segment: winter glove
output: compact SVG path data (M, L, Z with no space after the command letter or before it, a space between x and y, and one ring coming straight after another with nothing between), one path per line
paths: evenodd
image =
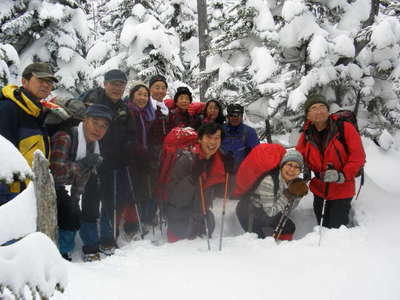
M224 167L226 172L232 174L233 174L235 170L234 159L233 152L229 151L223 157Z
M304 180L303 180L299 178L295 178L289 183L288 187L288 191L296 197L304 197L308 192L308 187Z
M201 102L194 102L196 103L191 103L188 108L188 112L190 116L194 116L201 113L203 110L205 106L205 103Z
M329 183L333 182L341 184L344 183L345 179L344 174L334 169L329 169L327 170L326 170L323 177L323 181Z
M295 202L294 201L295 199L299 197L289 191L290 190L286 189L283 192L283 194L287 199L289 203Z
M87 169L96 168L100 166L103 160L103 158L100 154L96 153L89 153L91 154L87 154L87 156L77 161L77 162L81 168Z

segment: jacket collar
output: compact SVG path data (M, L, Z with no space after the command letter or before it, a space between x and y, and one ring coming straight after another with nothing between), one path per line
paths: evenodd
M36 103L35 104L35 100L32 95L25 90L21 88L22 89L18 89L18 87L13 85L8 85L4 87L3 86L2 93L4 96L12 101L21 108L24 112L33 117L37 118L39 117L42 110L41 111L41 106Z

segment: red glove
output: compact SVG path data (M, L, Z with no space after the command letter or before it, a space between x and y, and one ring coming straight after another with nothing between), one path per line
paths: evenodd
M168 109L172 109L175 108L175 103L173 99L166 99L165 98L164 103L168 108Z
M203 102L194 102L189 105L188 110L189 115L192 116L199 114L204 110L206 104Z

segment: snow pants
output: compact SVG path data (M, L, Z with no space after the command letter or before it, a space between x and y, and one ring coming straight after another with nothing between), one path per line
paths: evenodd
M243 229L247 232L252 232L257 234L258 238L264 238L268 236L272 236L275 229L279 223L283 213L279 212L276 216L271 217L266 214L262 208L255 207L248 199L241 199L236 208L236 213L240 223ZM288 218L279 238L279 240L292 240L294 233L296 228L294 222L289 218Z
M326 203L325 211L324 215L323 226L329 228L338 228L342 225L348 226L349 220L349 213L351 208L351 204L352 198L346 198L348 199L343 199L327 200ZM324 199L314 194L314 199L313 206L315 215L317 220L317 224L321 224L320 223L322 212Z

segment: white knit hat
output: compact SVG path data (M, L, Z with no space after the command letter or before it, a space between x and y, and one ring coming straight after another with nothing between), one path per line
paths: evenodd
M293 161L298 163L301 169L302 170L304 166L304 162L301 153L296 150L292 149L294 150L288 150L282 159L280 164L280 168L282 168L284 164L290 161Z

